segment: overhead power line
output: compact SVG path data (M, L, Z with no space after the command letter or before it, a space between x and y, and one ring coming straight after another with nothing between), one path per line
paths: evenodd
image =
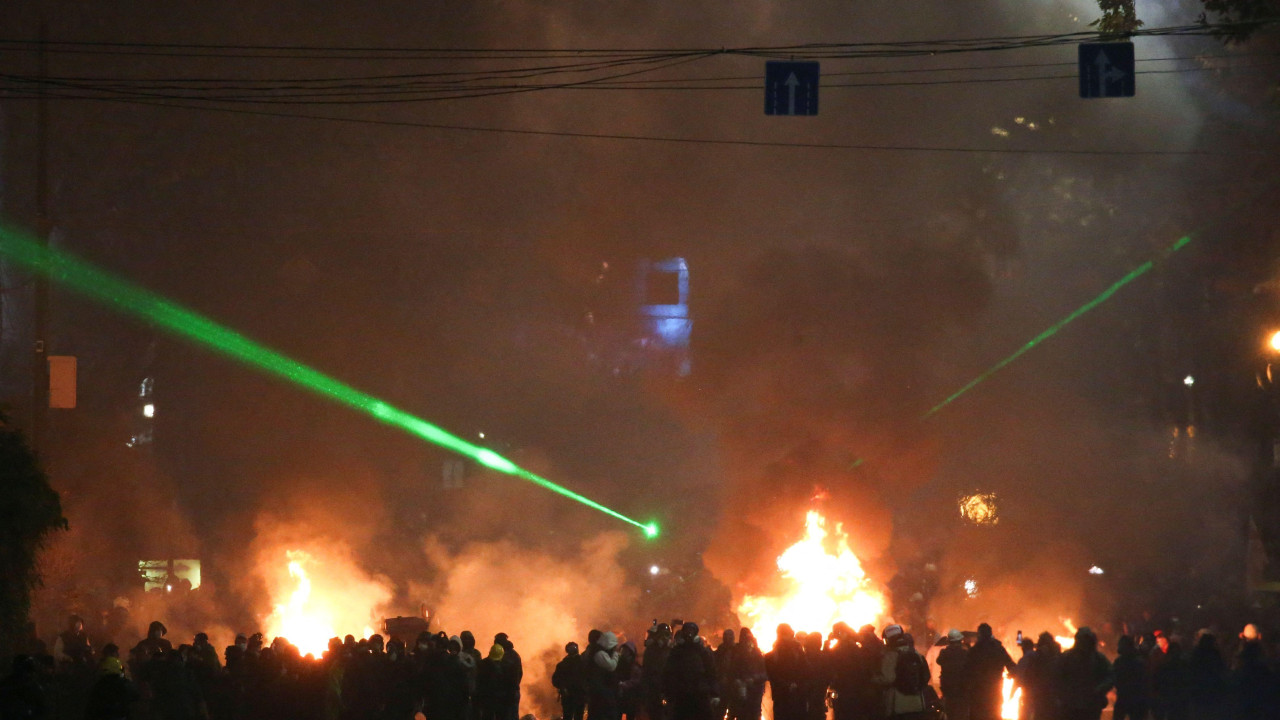
M53 54L108 54L122 56L138 56L352 60L480 60L572 57L580 59L668 54L730 54L807 59L944 54L958 52L993 51L1071 44L1093 39L1114 39L1091 30L1065 33L894 41L871 41L836 43L812 43L775 46L655 48L492 48L400 47L167 43L54 40L44 44L46 52ZM1266 18L1245 23L1201 23L1135 30L1129 37L1200 36L1219 34L1243 27L1254 28L1275 24L1280 18ZM38 52L41 44L36 39L0 39L0 52Z
M48 99L85 100L108 95L169 100L264 105L347 105L428 102L479 98L547 90L600 91L760 91L759 76L700 78L638 79L634 77L701 59L700 55L626 72L580 80L545 83L502 83L488 82L402 83L340 86L306 85L260 87L248 86L187 86L168 84L125 83L0 74L0 99L38 99L42 91ZM1076 73L860 82L824 82L823 89L919 87L1077 79ZM1136 71L1141 75L1157 75L1229 71L1236 72L1256 72L1275 67L1280 61L1273 59L1259 62ZM1045 63L1021 67L1059 67L1076 63ZM854 73L826 73L825 78L858 76Z
M1071 155L1088 156L1214 156L1223 154L1200 150L1071 149L1053 148L991 148L931 145L823 143L819 142L789 142L740 139L683 137L635 134L540 130L492 126L478 126L368 118L361 118L203 105L191 105L173 102L119 98L89 98L96 101L245 115L381 126L478 133L694 145L893 152L915 152L961 154Z

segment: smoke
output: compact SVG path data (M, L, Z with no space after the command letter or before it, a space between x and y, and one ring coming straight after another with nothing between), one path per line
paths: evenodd
M440 579L432 583L412 583L411 594L432 599L431 605L442 629L452 634L471 629L483 654L495 633L506 632L522 659L524 668L522 712L532 712L539 717L551 717L557 710L549 676L555 662L562 658L565 642L576 641L583 645L589 629L614 630L625 637L624 623L632 618L638 589L630 584L620 564L620 555L629 543L629 536L622 533L605 533L584 539L577 547L554 554L512 539L467 544L454 553L436 538L427 538L424 548L427 561Z

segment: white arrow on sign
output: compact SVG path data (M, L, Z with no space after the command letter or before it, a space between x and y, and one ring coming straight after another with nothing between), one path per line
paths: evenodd
M1112 64L1103 51L1099 51L1094 61L1097 68L1099 82L1103 84L1116 81L1121 80L1126 76L1125 72L1117 68ZM1105 95L1105 90L1100 89Z
M789 104L788 115L796 115L796 87L800 84L794 72L791 72L784 83L788 88L788 94Z

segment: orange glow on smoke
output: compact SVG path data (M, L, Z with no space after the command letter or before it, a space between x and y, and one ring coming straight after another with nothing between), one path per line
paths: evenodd
M885 614L884 596L872 587L860 562L848 545L848 536L838 523L833 534L827 530L825 517L811 510L806 517L805 537L784 551L777 559L777 565L787 590L775 596L746 595L737 610L744 625L755 629L762 646L772 647L775 628L782 623L790 624L796 631L828 633L836 622L842 621L855 628L865 624L877 624Z
M286 599L274 605L273 612L264 620L268 641L281 636L298 648L301 653L319 656L326 650L330 638L346 633L355 633L356 628L362 628L362 638L375 633L368 623L373 612L360 613L357 608L368 607L368 601L352 603L345 602L333 592L317 593L308 566L314 569L321 565L309 553L299 550L289 550L285 553L287 560L287 580L279 583L281 591L288 591ZM332 590L331 583L326 583L326 590ZM364 615L361 620L354 615Z

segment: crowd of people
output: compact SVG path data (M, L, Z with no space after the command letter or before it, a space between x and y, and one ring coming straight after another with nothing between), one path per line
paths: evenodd
M1231 660L1212 632L1200 631L1187 651L1180 637L1160 633L1119 637L1112 662L1090 628L1080 628L1066 651L1050 633L1019 642L1017 661L984 623L975 634L952 630L935 643L941 647L932 664L901 625L855 629L838 623L828 635L799 633L783 624L766 652L749 629L726 630L714 650L694 622L653 623L640 647L610 631L591 630L584 648L571 641L550 676L565 720L760 720L767 704L775 720L924 720L997 720L1006 710L1006 676L1020 688L1022 720L1097 720L1112 699L1115 720L1251 720L1280 717L1280 675L1256 627L1246 626ZM508 635L499 633L484 653L472 633L423 632L407 643L398 637L333 638L320 658L305 656L281 637L267 645L262 634L240 635L220 655L203 632L174 648L162 623L152 622L146 636L124 655L113 642L96 649L75 616L47 653L20 654L0 686L0 718L122 720L314 720L519 720L524 663Z

